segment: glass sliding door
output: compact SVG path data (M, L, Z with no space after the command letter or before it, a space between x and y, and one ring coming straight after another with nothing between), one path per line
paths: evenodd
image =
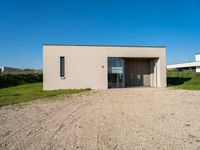
M124 60L123 58L115 57L109 57L108 60L108 87L111 88L115 88L124 87Z

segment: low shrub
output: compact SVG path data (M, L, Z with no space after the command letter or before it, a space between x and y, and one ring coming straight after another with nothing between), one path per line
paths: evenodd
M43 80L43 76L42 72L11 72L13 73L9 73L1 74L0 77L0 88L11 87L9 86L14 86L27 83L31 83L42 82Z
M192 72L191 71L179 72L168 71L167 73L167 77L172 77L187 78L199 78L200 77L200 73Z

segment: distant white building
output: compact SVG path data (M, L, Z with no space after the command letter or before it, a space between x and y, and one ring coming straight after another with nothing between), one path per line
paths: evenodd
M200 53L196 53L195 56L195 61L191 62L180 63L176 64L167 65L167 69L169 70L184 71L189 71L200 72Z
M20 71L22 69L9 67L1 66L0 67L0 73L12 72L16 71Z

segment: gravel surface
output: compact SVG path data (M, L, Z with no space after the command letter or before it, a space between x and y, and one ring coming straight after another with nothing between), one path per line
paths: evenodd
M15 149L26 150L30 149L34 150L45 149L83 149L87 150L104 149L132 149L141 150L145 149L149 150L164 149L174 150L181 149L196 150L200 149L200 91L194 91L176 90L152 88L128 88L124 89L119 89L99 90L87 92L70 96L64 95L32 102L20 105L5 106L0 108L0 149Z

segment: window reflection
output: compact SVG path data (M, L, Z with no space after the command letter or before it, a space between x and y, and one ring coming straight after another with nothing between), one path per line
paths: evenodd
M119 57L113 58L115 57L112 57L108 58L108 87L124 87L124 59L122 58L117 58Z

